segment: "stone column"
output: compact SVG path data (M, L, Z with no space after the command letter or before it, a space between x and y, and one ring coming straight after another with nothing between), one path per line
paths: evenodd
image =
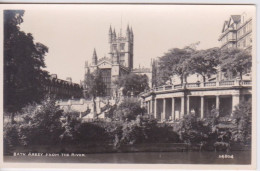
M205 117L204 116L204 96L201 96L201 118Z
M152 99L152 114L154 114L154 101L156 100Z
M239 94L235 94L233 95L232 96L232 113L235 109L235 106L239 104Z
M157 99L155 99L154 102L154 117L156 120L157 116Z
M163 109L161 119L163 122L166 118L166 100L164 97L163 102Z
M218 94L216 97L216 109L219 110L220 98Z
M175 98L173 96L172 101L172 119L174 122L175 118Z
M187 95L187 114L190 114L190 96Z
M183 118L185 110L185 100L184 102L185 99L183 95L181 98L181 114L180 118Z

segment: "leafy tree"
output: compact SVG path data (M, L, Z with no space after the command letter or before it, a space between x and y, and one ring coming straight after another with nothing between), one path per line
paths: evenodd
M144 113L144 109L140 107L140 103L134 99L130 98L126 98L117 108L114 112L114 116L115 118L119 118L121 120L135 120L138 115L143 115Z
M220 56L221 62L221 67L223 71L229 71L234 76L239 76L242 81L242 79L243 74L245 74L251 72L252 60L252 55L248 51L236 48L229 48L221 51L221 58Z
M184 117L178 125L177 129L176 129L179 135L180 135L180 139L186 143L193 144L197 144L204 143L207 141L209 130L210 132L209 127L203 125L203 121L198 119L196 116L192 115L185 115Z
M216 66L217 67L219 63L219 49L217 48L211 48L211 49L195 51L194 53L188 61L188 64L190 69L192 73L195 73L200 74L203 78L203 82L205 82L207 76L218 73L217 72Z
M188 60L194 52L195 51L193 48L189 47L186 47L182 49L176 48L169 50L169 52L165 53L165 55L160 58L159 63L159 67L160 73L164 75L164 82L167 80L169 80L171 76L175 75L179 76L182 84L184 80L185 82L187 78L187 77L190 73L191 72L188 64Z
M236 127L233 127L231 131L232 133L232 139L234 142L238 142L244 144L251 144L251 140L252 130L251 132L252 126L252 104L249 102L243 102L236 106L235 111L234 111L232 116L232 120L235 126Z
M34 40L32 34L21 31L20 30L19 26L23 21L24 10L5 10L4 13L4 109L8 112L14 113L19 110L26 105L33 102L39 102L43 99L44 95L44 81L49 74L41 69L46 67L45 66L44 58L46 53L48 52L48 48L44 45L40 43L34 43Z
M94 106L94 119L97 115L96 105L95 99L96 101L96 97L101 97L105 95L105 90L106 86L103 81L100 69L97 68L93 73L91 73L88 71L90 73L87 73L86 83L87 96L92 97Z
M129 74L124 77L122 77L114 83L116 83L119 87L123 87L123 94L126 96L130 96L133 91L133 95L137 95L144 91L144 90L149 88L148 82L148 78L147 75L140 75L132 73Z
M62 125L60 119L62 115L62 112L56 104L56 100L54 99L49 99L49 98L44 100L39 104L34 104L28 105L22 109L21 114L23 121L20 125L19 130L19 138L22 144L24 145L35 144L39 145L44 144L55 144L59 142L60 141L59 137L62 133L63 132Z

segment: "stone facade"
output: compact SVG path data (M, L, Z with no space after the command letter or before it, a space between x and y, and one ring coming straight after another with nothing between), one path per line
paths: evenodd
M87 73L89 69L91 73L92 72L96 70L97 68L100 69L103 81L106 85L105 96L116 96L117 92L117 88L118 89L114 83L117 79L131 72L133 68L133 47L134 37L132 29L128 26L126 31L126 35L122 36L121 30L117 36L115 29L112 32L112 28L110 26L109 33L109 42L110 46L109 57L104 56L103 58L98 59L98 57L95 48L92 57L92 62L89 66L86 62L85 69L86 73ZM86 88L86 85L84 85L84 88Z
M231 15L229 19L230 20L225 21L223 27L222 32L219 38L219 40L221 43L221 48L239 48L251 50L252 48L252 17L249 16L245 13L244 13L240 15Z
M142 104L147 110L148 114L160 121L175 121L180 119L186 114L193 114L199 117L203 118L208 115L209 115L212 109L219 109L221 117L229 116L235 110L235 106L239 104L240 101L251 101L251 96L252 92L251 81L241 81L237 80L235 81L206 82L196 83L191 83L172 85L167 85L159 87L156 87L148 91L141 94Z
M45 82L45 89L48 94L53 95L58 99L65 99L78 98L82 98L83 94L83 87L80 85L72 82L72 80L69 76L66 80L58 79L56 74L52 74L49 79L48 78Z

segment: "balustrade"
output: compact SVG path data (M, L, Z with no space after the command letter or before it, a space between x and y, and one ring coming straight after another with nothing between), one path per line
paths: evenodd
M222 86L227 86L234 85L234 81L220 81L219 85Z
M240 85L236 83L240 83L241 86L250 86L252 85L252 81L250 80L244 80L240 81L228 80L229 81L212 82L207 82L187 83L185 84L186 88L193 88L200 87L200 88L224 86L231 86ZM160 91L165 91L169 90L180 89L184 88L183 84L177 84L175 85L166 85L158 87L153 88L143 93L155 92Z
M212 87L216 86L216 82L205 82L204 85L204 87Z

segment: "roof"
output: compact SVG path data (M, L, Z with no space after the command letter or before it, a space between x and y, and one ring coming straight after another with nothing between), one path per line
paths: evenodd
M231 15L231 17L235 23L236 23L240 22L241 18L241 15Z

